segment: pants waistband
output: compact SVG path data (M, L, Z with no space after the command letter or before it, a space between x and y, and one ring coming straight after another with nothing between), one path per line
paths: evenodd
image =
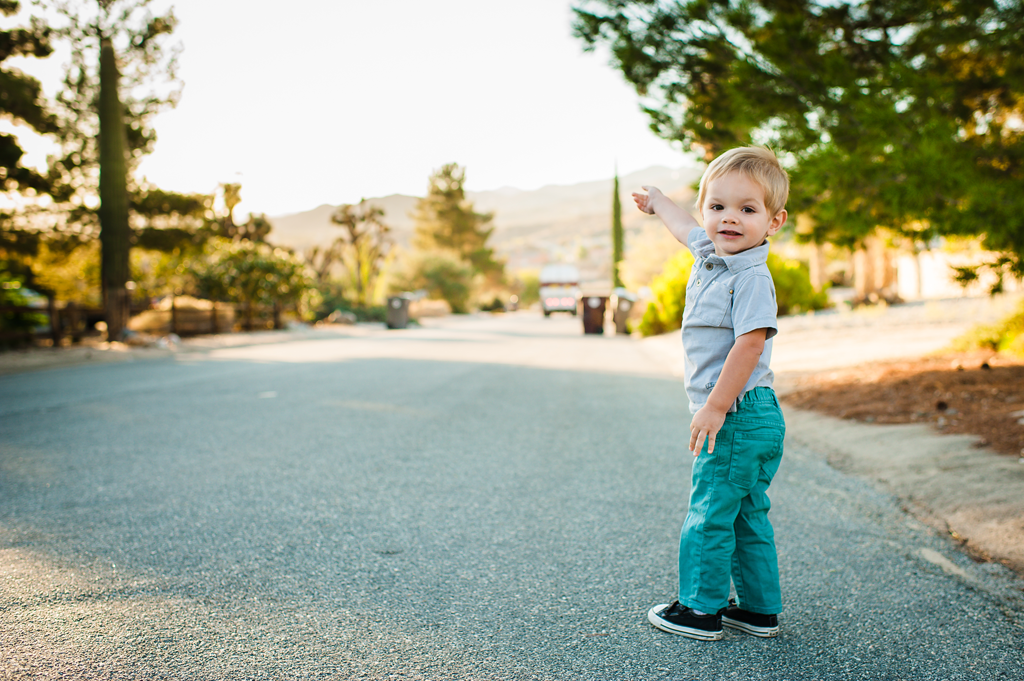
M778 404L778 400L773 388L765 386L760 386L752 389L745 394L740 404L745 404L749 402L756 403L769 403Z

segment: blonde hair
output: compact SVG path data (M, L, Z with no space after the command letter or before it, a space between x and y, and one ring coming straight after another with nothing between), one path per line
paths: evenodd
M734 171L745 173L749 178L762 187L765 195L764 202L770 217L774 218L785 207L789 192L789 178L773 152L769 148L752 146L731 149L714 159L700 180L697 203L698 210L702 210L708 184L713 180Z

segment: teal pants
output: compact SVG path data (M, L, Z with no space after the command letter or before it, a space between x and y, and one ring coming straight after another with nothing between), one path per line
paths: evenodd
M739 603L744 610L764 614L778 614L782 607L774 532L768 518L770 506L767 490L781 463L785 425L777 397L771 388L759 387L748 392L735 413L729 413L717 437L714 453L709 454L706 446L694 460L689 508L681 533L679 555L679 600L681 604L704 612L715 613L727 605L730 592L730 578L735 585Z

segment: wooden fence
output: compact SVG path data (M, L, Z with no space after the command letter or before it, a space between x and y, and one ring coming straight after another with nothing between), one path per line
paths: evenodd
M61 306L53 299L48 299L47 307L17 306L0 306L0 316L8 314L42 316L47 317L47 329L10 330L0 329L0 341L19 341L43 339L50 339L55 346L59 345L64 337L70 336L73 342L79 342L83 336L87 334L90 318L103 318L103 311L76 305L72 303Z
M179 308L172 303L170 310L155 310L148 308L132 308L129 329L142 316L157 317L150 326L141 325L140 331L159 334L172 333L181 336L282 328L282 307L238 306L221 303L212 304L209 309ZM78 305L72 302L62 304L50 298L45 307L18 306L0 306L0 317L9 314L32 315L47 317L46 323L29 330L6 330L0 327L0 346L6 341L49 341L55 347L60 345L64 338L70 338L72 343L80 342L85 336L97 333L94 328L96 323L105 320L105 310Z

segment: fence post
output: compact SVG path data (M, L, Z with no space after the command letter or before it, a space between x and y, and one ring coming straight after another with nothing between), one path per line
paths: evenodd
M171 314L171 333L177 334L178 332L177 318L176 299L176 295L172 293Z
M69 331L71 338L72 344L80 342L82 336L79 332L77 305L72 301L65 306L64 313L65 323Z
M273 328L277 330L281 329L280 314L280 308L279 304L276 299L273 304Z
M52 343L54 348L59 347L61 338L61 325L54 297L51 293L47 295L48 313L49 317Z
M218 334L217 321L217 302L214 300L211 307L211 334Z

